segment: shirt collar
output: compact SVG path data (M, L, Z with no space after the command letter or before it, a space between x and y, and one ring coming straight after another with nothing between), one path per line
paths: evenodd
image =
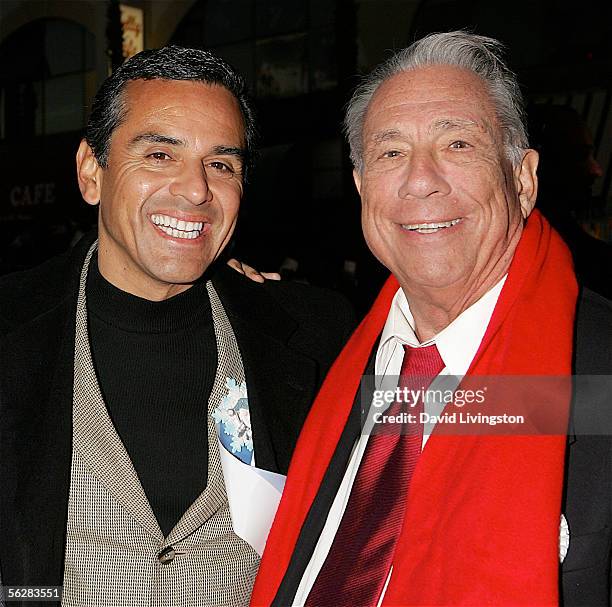
M465 375L479 347L506 279L507 275L477 301L464 311L450 324L432 338L423 343L419 342L414 330L415 324L408 302L402 289L398 289L393 299L386 323L382 333L380 347L393 340L414 347L421 347L435 343L446 368L446 373L453 375Z

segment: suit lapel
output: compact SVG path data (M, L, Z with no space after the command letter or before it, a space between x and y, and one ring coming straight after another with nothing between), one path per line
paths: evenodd
M316 393L314 388L320 379L318 363L299 351L298 340L291 340L299 330L298 325L266 290L277 286L256 284L226 267L220 267L212 279L233 328L242 357L248 390L256 466L286 475L294 444Z
M65 261L56 264L40 281L39 287L16 313L25 313L18 328L4 337L0 345L0 535L0 564L4 583L18 585L62 585L72 446L72 414L76 301L80 269L86 253L95 238L95 233L90 233L66 256Z
M73 419L74 431L73 442L80 455L92 474L102 483L113 497L133 518L140 525L159 541L163 541L163 535L129 456L112 422L101 393L92 359L88 335L85 287L87 267L82 270L81 281L77 303L76 326L76 348L74 380L74 415ZM89 266L91 251L85 261L85 266Z
M373 393L373 382L367 383L361 382L353 403L351 411L333 456L303 525L285 575L271 606L281 607L292 604L296 593L305 571L309 564L327 519L328 515L346 471L355 443L361 433L362 407L371 401ZM378 340L373 349L363 376L373 376L378 345Z

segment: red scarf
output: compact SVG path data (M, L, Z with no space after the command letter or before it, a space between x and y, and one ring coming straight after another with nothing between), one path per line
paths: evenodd
M565 436L449 436L432 434L412 478L404 523L394 558L394 571L382 605L556 605L558 601L558 551L560 508L563 477ZM536 210L529 219L514 256L507 279L482 342L470 368L468 375L540 375L569 376L572 371L573 328L577 288L569 252L563 242ZM261 606L270 604L286 571L300 531L347 420L363 372L376 341L383 328L398 284L392 276L329 372L302 431L291 465L283 496L264 553L251 604ZM557 412L561 419L567 420L569 401Z

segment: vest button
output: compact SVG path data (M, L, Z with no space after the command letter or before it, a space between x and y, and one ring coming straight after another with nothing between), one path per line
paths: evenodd
M162 564L166 564L171 563L174 559L176 555L175 551L172 546L167 547L158 554L158 559Z

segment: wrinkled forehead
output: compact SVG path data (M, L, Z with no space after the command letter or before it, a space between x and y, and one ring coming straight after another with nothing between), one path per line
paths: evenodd
M388 125L394 124L398 127L423 127L429 124L452 122L459 124L473 124L489 131L499 128L494 104L486 83L477 75L469 70L454 66L434 65L401 72L385 80L374 93L367 108L363 127L365 135L370 135Z
M231 91L221 85L195 81L153 79L128 81L124 89L124 108L121 121L116 130L115 136L133 137L132 131L137 131L145 133L162 131L164 135L173 136L180 133L183 140L206 136L224 140L218 142L227 145L243 145L245 138L245 123L238 101Z
M138 112L167 109L179 100L197 109L201 106L207 106L212 105L224 110L235 112L241 115L240 105L234 93L220 83L208 82L196 80L156 79L133 79L125 83L122 92L122 99L127 109Z

